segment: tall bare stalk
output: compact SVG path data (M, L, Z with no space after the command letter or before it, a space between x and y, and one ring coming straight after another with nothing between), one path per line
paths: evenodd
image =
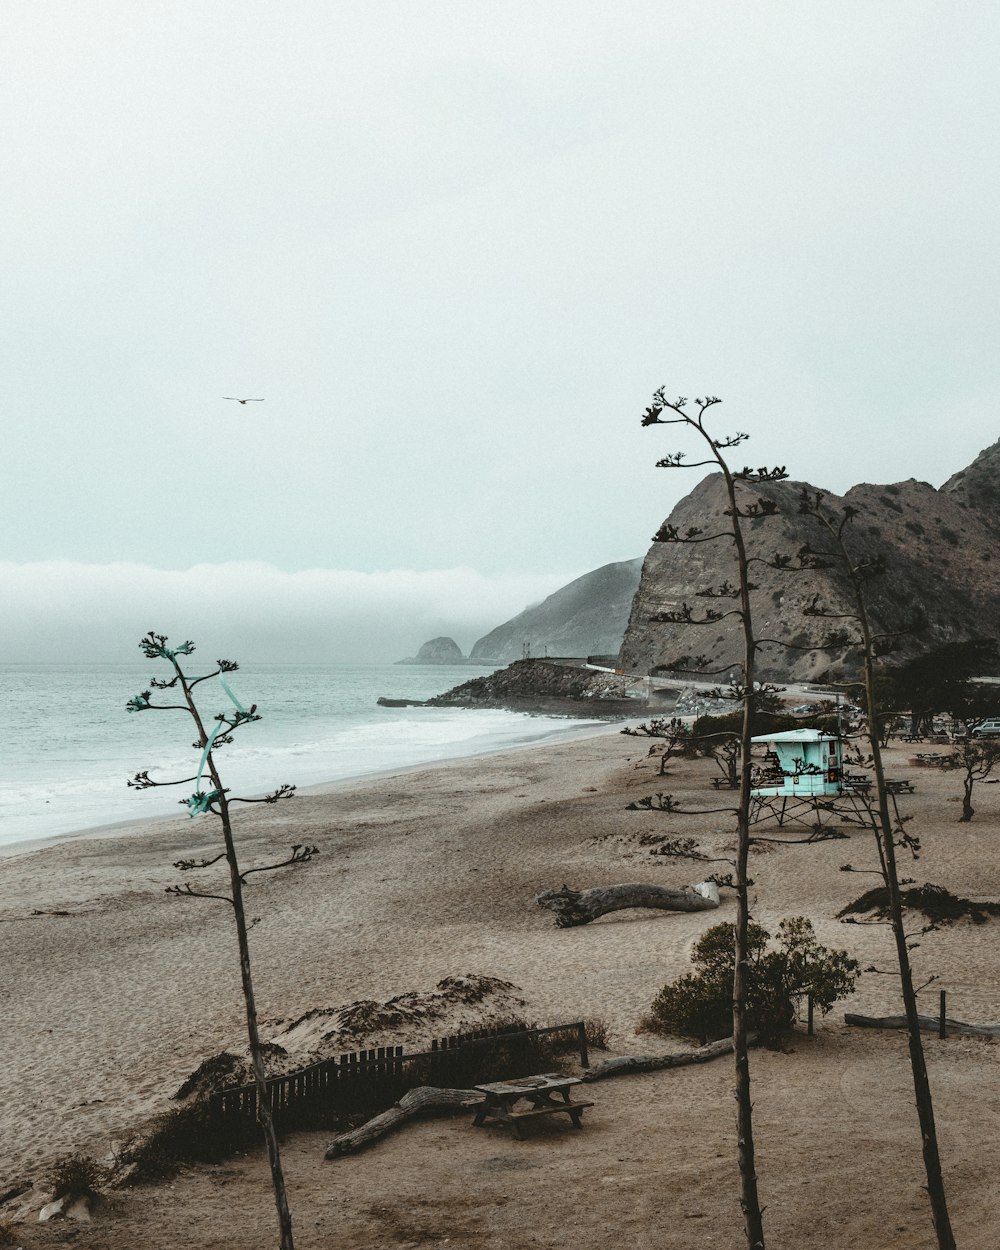
M922 1042L896 859L897 845L912 846L913 842L890 812L890 802L884 769L876 703L874 666L879 643L893 636L874 633L866 604L866 588L871 579L885 572L881 557L852 556L845 539L845 530L857 511L848 506L837 516L823 508L823 494L802 491L799 510L817 521L824 532L828 550L817 555L833 557L845 575L853 602L850 611L843 613L826 610L814 603L808 614L855 621L862 655L862 678L866 708L867 733L875 786L875 831L881 871L889 898L889 917L893 938L906 1020L910 1061L931 1213L939 1250L955 1250L956 1244L949 1217L939 1151L930 1085Z
M718 439L705 427L705 413L720 400L712 397L694 400L696 412L686 412L687 399L668 400L661 387L643 416L642 425L683 425L693 432L707 448L707 459L692 464L685 462L683 453L673 453L657 464L664 468L713 467L723 474L728 504L728 526L719 534L706 535L697 530L682 534L666 525L656 537L660 542L689 543L731 540L737 563L737 582L699 592L710 598L730 600L736 606L725 612L709 610L701 623L687 605L677 612L661 614L657 619L678 624L707 623L735 615L741 624L742 648L741 679L732 694L742 703L739 792L736 810L737 836L734 885L736 894L735 959L733 986L733 1041L736 1078L737 1128L737 1152L740 1181L740 1201L748 1250L765 1250L762 1210L758 1190L753 1123L746 1002L749 971L749 933L748 862L750 842L751 754L756 699L755 670L758 643L754 634L750 595L749 561L740 520L774 513L772 501L760 499L741 508L738 487L784 479L784 468L731 471L723 452L744 442L748 436L742 433Z
M188 713L196 725L202 757L197 775L175 781L153 780L147 771L137 773L127 784L137 789L196 783L196 792L184 802L191 814L210 813L220 821L223 851L209 860L178 860L174 866L183 872L207 868L225 859L228 871L229 894L194 890L190 885L169 887L168 892L188 897L215 899L231 904L235 923L249 1048L257 1095L257 1114L267 1147L280 1235L280 1250L294 1250L291 1218L276 1131L272 1117L258 1025L243 890L248 874L306 862L317 853L316 847L294 846L289 857L275 864L240 870L232 827L231 812L232 803L273 803L293 796L294 786L284 785L261 799L232 798L225 789L214 756L214 750L231 742L233 733L250 723L261 719L254 706L245 710L228 689L223 674L237 670L237 664L221 659L213 672L191 679L180 666L178 657L195 651L189 640L172 649L167 647L167 637L150 632L139 645L149 659L165 659L173 668L174 676L168 680L152 679L151 686L161 690L178 689L184 703L169 705L151 703L148 689L128 702L128 712L176 710ZM215 716L216 726L210 731L194 698L194 688L211 677L218 677L235 710ZM202 789L206 769L212 787Z

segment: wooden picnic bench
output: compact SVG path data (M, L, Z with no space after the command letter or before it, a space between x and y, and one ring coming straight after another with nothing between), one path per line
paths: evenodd
M887 792L891 794L910 793L914 793L915 789L914 783L908 780L894 779L887 779L886 784Z
M523 1125L526 1120L561 1113L570 1115L574 1128L580 1129L583 1109L593 1106L593 1102L571 1102L570 1097L571 1086L581 1083L579 1078L564 1076L558 1073L545 1074L479 1085L473 1087L485 1096L475 1115L473 1126L481 1126L489 1122L512 1126L519 1139L523 1139ZM530 1105L526 1108L516 1110L516 1103L525 1099Z

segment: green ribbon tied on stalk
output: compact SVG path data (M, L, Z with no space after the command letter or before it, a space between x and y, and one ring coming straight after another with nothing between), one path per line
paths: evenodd
M225 721L220 719L209 736L204 748L198 768L196 792L185 803L189 810L189 816L205 813L212 802L221 797L221 791L215 789L206 793L202 791L201 786L204 769L216 738L223 730L230 727ZM240 714L248 717L249 714L236 697L220 672L219 681L223 689Z

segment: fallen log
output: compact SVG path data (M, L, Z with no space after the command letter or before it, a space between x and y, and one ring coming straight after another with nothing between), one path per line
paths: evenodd
M630 908L649 908L676 911L700 911L719 907L719 886L713 881L704 881L692 887L677 888L645 883L629 883L579 890L563 885L561 889L544 891L535 896L536 904L555 912L558 927L570 927L589 923L607 913Z
M707 1062L733 1052L733 1038L724 1038L693 1050L660 1056L623 1056L610 1059L594 1066L582 1074L582 1081L591 1082L615 1076L649 1072Z
M858 1027L889 1029L905 1029L907 1025L906 1016L871 1017L845 1012L845 1023ZM962 1036L979 1036L1000 1037L1000 1024L975 1025L945 1017L945 1024L947 1033ZM917 1015L920 1031L938 1032L940 1027L940 1016Z
M455 1089L421 1086L410 1090L388 1110L376 1116L359 1127L337 1136L325 1151L325 1159L331 1159L347 1154L355 1153L392 1132L409 1119L423 1113L438 1111L453 1112L477 1105L483 1101L483 1094L476 1090Z

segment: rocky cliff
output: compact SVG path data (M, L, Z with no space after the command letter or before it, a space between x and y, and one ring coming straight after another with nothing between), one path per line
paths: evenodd
M616 655L620 648L634 595L638 586L642 559L607 564L575 580L479 639L470 651L470 659L482 662L508 663L523 658L526 644L533 657L556 656Z
M827 493L826 503L834 509L848 504L859 511L847 531L853 551L884 554L889 572L870 584L869 608L878 632L902 629L919 614L926 622L921 633L901 641L901 657L955 641L1000 634L1000 442L938 489L912 479L888 485L859 484L841 498ZM731 617L711 625L674 625L650 619L688 603L699 616L706 604L724 610L729 602L696 597L699 591L737 579L731 542L687 544L655 542L646 557L620 654L620 664L632 672L648 672L687 656L707 656L713 669L738 664L743 650L737 619ZM756 562L753 567L756 634L802 648L765 647L760 656L762 674L804 682L856 673L856 655L845 650L825 651L815 646L836 623L804 616L803 609L817 594L821 605L835 611L848 601L837 571L781 572ZM822 547L822 535L815 522L798 514L797 496L804 483L784 482L754 488L748 502L759 494L775 500L779 515L745 522L749 555L766 558L776 552L794 554L806 543ZM682 532L693 525L710 534L728 528L724 481L718 473L703 480L675 508L666 522Z

